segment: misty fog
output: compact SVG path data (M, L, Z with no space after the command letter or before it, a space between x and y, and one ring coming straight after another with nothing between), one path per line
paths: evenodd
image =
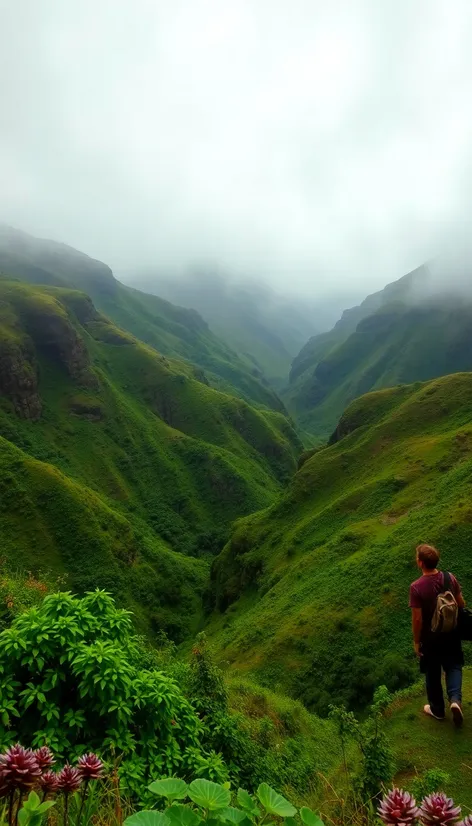
M301 293L311 298L337 296L345 306L460 243L467 237L472 185L472 5L469 0L342 0L330 3L313 0L133 0L0 0L0 47L2 104L0 111L0 220L35 234L65 242L107 263L129 280L151 270L166 278L184 276L203 268L229 274L233 280L261 280L283 293ZM450 268L435 269L435 280L450 279ZM453 269L467 283L467 265Z

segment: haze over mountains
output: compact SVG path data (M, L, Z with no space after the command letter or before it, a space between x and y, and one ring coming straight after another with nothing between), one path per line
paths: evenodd
M264 373L270 383L279 389L286 384L292 361L309 337L331 325L339 313L339 307L299 298L281 295L266 285L255 282L234 282L223 274L202 271L191 275L171 278L159 277L148 274L129 276L136 285L152 293L156 293L180 305L197 309L209 324L212 330L243 356L253 361Z

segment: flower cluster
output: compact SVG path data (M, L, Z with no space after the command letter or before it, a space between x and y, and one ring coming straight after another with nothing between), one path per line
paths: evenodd
M77 767L73 767L67 764L56 774L52 769L56 761L52 752L46 745L34 751L17 744L8 749L4 754L0 754L0 797L7 797L17 792L22 796L35 788L41 790L44 798L60 792L67 795L77 791L84 782L85 787L90 781L99 779L103 774L103 763L96 754L86 754L79 759Z
M461 814L461 808L455 805L453 800L449 798L444 794L439 792L434 793L424 798L419 807L411 794L401 789L395 788L386 793L379 806L378 813L385 826L411 826L418 821L424 826L453 826L459 821ZM472 816L468 816L457 826L472 826Z

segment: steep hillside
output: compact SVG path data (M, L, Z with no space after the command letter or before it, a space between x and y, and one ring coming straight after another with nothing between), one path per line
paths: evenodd
M281 499L267 510L240 521L223 553L214 561L211 581L217 604L209 627L223 659L235 669L252 672L264 683L290 692L323 713L331 702L342 700L354 707L364 705L376 685L386 683L392 690L410 682L416 666L412 652L408 598L408 583L415 577L414 546L422 541L434 542L443 552L445 565L456 572L468 595L472 592L470 549L472 542L472 373L462 373L426 383L388 389L364 396L352 404L341 419L332 444L309 454Z
M173 620L165 623L171 630L194 605L206 564L183 558L185 554L204 557L216 551L234 518L269 504L294 470L299 444L287 420L278 413L253 409L243 401L210 388L199 371L187 363L170 360L118 328L98 312L87 295L72 290L50 287L37 287L0 279L0 402L1 472L0 527L2 554L31 570L43 565L69 572L73 588L106 587L139 602L143 611L173 601ZM190 587L189 605L184 604Z
M0 224L0 272L31 283L70 287L83 290L92 297L96 307L113 321L167 356L186 359L204 369L212 385L224 391L241 396L251 402L285 413L282 403L254 363L241 358L213 333L197 312L176 306L154 295L149 295L125 286L115 279L109 267L66 245L34 237L18 230Z
M320 438L327 438L345 406L355 398L369 391L402 383L426 380L449 373L472 369L472 300L452 295L431 295L429 291L429 273L427 268L421 268L367 299L361 306L347 312L331 332L312 339L294 361L286 403L303 428Z
M323 319L323 311L319 308L315 318L315 310L301 300L282 298L268 288L257 284L233 284L222 276L201 273L197 276L172 280L150 274L132 277L138 278L139 286L150 292L155 292L184 306L195 308L209 324L211 329L257 369L262 370L274 387L281 388L286 383L292 361L308 337L312 335Z

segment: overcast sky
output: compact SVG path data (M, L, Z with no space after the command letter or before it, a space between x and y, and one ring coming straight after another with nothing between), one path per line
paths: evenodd
M0 219L36 234L61 240L109 263L116 270L155 265L160 271L175 272L198 265L217 266L240 276L260 277L287 290L366 290L381 286L436 254L445 238L467 233L465 222L471 214L472 149L472 0L159 0L0 0Z

